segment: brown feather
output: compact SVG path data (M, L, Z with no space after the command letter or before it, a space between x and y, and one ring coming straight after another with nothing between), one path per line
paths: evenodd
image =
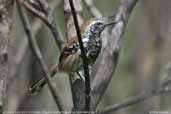
M71 68L66 68L67 65L63 65L63 63L71 54L75 54L71 52L73 51L69 51L70 47L71 46L75 43L78 43L78 39L77 36L75 36L71 38L68 38L68 42L66 43L64 48L62 49L61 54L59 58L59 70L66 71L64 70L68 70ZM88 25L91 25L89 24L93 21L91 20L84 22L81 26L80 28L81 34L84 33L84 32Z

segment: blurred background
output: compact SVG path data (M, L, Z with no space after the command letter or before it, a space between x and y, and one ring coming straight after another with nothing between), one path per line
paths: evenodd
M165 66L171 62L171 51L169 51L171 48L171 1L169 0L148 0L141 0L137 4L130 17L124 37L124 44L119 59L119 63L117 69L101 102L98 108L110 105L114 103L117 103L132 96L137 95L145 91L148 91L156 87L162 78L163 70ZM6 110L19 110L23 111L27 110L38 111L56 111L56 106L53 100L50 92L47 86L41 91L39 95L31 96L27 94L29 86L32 82L39 78L41 71L40 67L34 56L30 49L25 49L27 43L27 39L24 35L24 31L18 15L17 9L15 7L14 12L14 18L13 25L11 33L10 42L10 69L9 74L7 94L8 100L6 104ZM171 95L167 94L162 95L154 97L146 101L115 112L115 114L146 114L150 111L155 110L164 110L166 111L171 110ZM59 52L58 48L55 43L51 33L47 27L43 24L38 31L36 35L37 40L40 48L47 63L49 68L58 62ZM66 110L70 110L72 108L71 93L69 79L66 74L57 74L57 76L53 78L60 89L60 93L63 97L65 101ZM94 0L95 4L103 14L104 16L109 17L116 13L120 0ZM63 0L61 1L54 11L54 16L61 30L64 35L66 34L65 27L63 8ZM84 8L83 12L85 19L91 18L84 4L83 3ZM29 14L31 23L37 19L31 14Z

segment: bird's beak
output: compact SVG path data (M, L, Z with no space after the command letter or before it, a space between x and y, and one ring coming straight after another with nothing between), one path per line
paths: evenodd
M102 28L101 32L107 27L111 25L114 25L118 22L115 21L113 22L108 23L104 25L103 26L103 30Z
M106 27L112 25L114 25L118 22L115 21L113 22L108 23L104 26Z

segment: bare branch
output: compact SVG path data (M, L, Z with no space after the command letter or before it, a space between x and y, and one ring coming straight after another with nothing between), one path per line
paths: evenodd
M169 76L171 76L171 67L168 67L166 70L166 74L164 74L166 78L164 81L163 79L160 85L159 83L159 87L156 88L151 90L150 92L141 94L128 99L112 105L107 107L103 109L98 111L99 114L108 114L119 110L135 104L142 102L151 98L155 96L167 93L170 93L171 92L171 88L168 87L169 84L171 84L171 80Z
M12 89L13 91L13 86L14 86L18 78L16 77L18 77L21 70L22 64L26 62L26 58L28 57L29 46L28 43L27 36L24 31L21 36L22 39L21 40L19 43L19 47L18 47L14 56L13 57L13 64L11 64L11 68L8 70L10 70L9 73L9 77L7 81L7 88L8 90ZM32 21L31 26L32 33L36 36L42 28L44 24L43 23L40 19L36 18ZM14 95L10 95L9 97L8 95L8 101L10 102L8 102L6 107L8 107L8 109L14 108L12 109L17 110L14 107L13 101L9 99L15 99L16 101L15 107L17 108L23 98L24 97L19 97ZM54 11L54 9L55 9L60 5L61 1L62 0L56 0L49 3L49 4L52 10ZM25 93L25 94L29 94L27 93L29 92ZM63 102L62 104L64 104Z
M8 74L8 48L9 34L11 26L12 18L13 4L13 0L7 0L9 1L4 0L0 0L0 113L3 113L4 104L6 97L6 82Z
M94 111L101 100L110 81L112 77L115 70L116 70L116 66L118 61L119 54L122 46L122 37L126 28L126 25L130 15L137 1L138 0L121 0L121 4L119 8L119 10L116 16L116 24L112 30L112 32L111 37L107 38L109 39L108 44L102 51L102 53L101 53L97 71L94 73L92 73L92 76L95 75L95 77L92 84L92 106L91 106Z
M77 80L73 82L72 79L75 75L71 74L70 76L70 80L72 93L73 103L74 107L73 110L79 111L84 110L85 102L85 94L84 94L85 92L84 81L80 79L77 79ZM64 2L64 12L66 24L67 34L67 38L69 39L76 36L76 33L74 24L72 15L71 10L69 3L69 2L70 1L66 0ZM81 0L74 0L73 3L78 5L75 5L75 8L77 16L78 21L80 25L83 23L82 10L83 8L82 7Z
M53 82L52 78L51 80L50 72L43 58L38 46L34 36L32 32L31 33L31 28L27 15L19 4L18 3L18 7L21 20L24 26L25 31L28 37L29 42L32 50L38 61L43 71L44 75L47 80L49 88L58 107L60 111L63 111L63 106L62 106L60 97L58 93L57 92L57 88L55 82Z
M162 90L159 89L151 91L150 95L146 94L141 94L128 99L120 102L121 103L114 104L103 109L98 111L99 114L107 114L115 112L119 110L135 104L142 102L151 98L158 95L164 94L169 92L170 94L171 90L171 89L168 89L166 88Z
M92 17L98 18L102 18L102 14L94 4L94 1L92 0L84 0L85 3L87 8L89 11Z
M77 34L78 40L80 47L82 57L83 61L83 65L85 77L85 96L86 94L85 99L86 99L85 106L85 110L88 111L90 110L90 104L91 100L90 95L90 89L91 91L90 86L90 78L88 64L88 60L86 56L86 54L82 40L81 36L81 32L79 26L76 13L75 10L74 5L72 0L69 0L72 13L75 26L75 27Z
M46 4L46 1L42 2L39 3L43 3L39 5L43 5L41 7L46 9L43 9L43 11L40 11L35 8L34 7L34 6L27 1L23 0L16 0L21 4L29 11L37 16L43 21L44 21L51 31L59 48L60 49L62 49L64 46L64 38L57 24L54 20L53 16L52 15L52 11L49 6L47 2Z
M16 82L14 81L16 78L17 75L18 77L18 73L23 60L24 60L24 58L28 51L28 46L27 35L25 34L21 37L23 37L20 44L21 44L18 49L17 48L16 55L14 57L14 66L11 67L10 76L10 77L7 83L7 87L9 84L9 83ZM31 29L33 34L36 35L40 29L41 29L43 25L42 21L38 20L40 19L36 19L32 22L31 27ZM54 1L50 4L53 11L60 3L60 0L58 1ZM14 84L10 84L11 86Z

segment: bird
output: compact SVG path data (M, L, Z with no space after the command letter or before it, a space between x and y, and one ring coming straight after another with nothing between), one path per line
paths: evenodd
M92 19L83 23L80 29L82 37L82 40L84 48L88 62L89 68L91 68L95 62L101 51L102 45L102 40L101 35L105 28L111 25L115 25L116 23L116 21L111 22L107 23L107 22L101 19ZM62 50L59 57L59 63L52 67L50 71L52 77L58 72L64 72L68 74L78 74L84 81L84 75L83 77L81 73L80 75L80 71L83 71L83 60L82 60L80 47L77 36L73 36L75 37L69 38L69 39ZM39 80L36 81L30 86L29 91L30 94L35 94L40 92L41 88L43 88L47 81L43 75Z

